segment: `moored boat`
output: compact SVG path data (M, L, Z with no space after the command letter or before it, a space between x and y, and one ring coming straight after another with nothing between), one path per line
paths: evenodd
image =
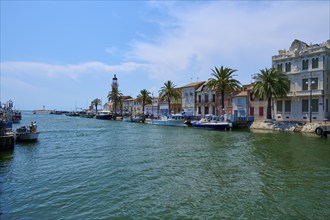
M134 116L124 116L122 119L123 122L127 122L140 123L144 123L145 121L145 115L136 115Z
M36 124L32 122L30 126L23 126L17 129L16 130L16 141L36 141L38 139L39 133L38 131L37 133L37 128Z
M21 112L16 110L14 111L13 111L12 115L12 119L13 123L19 123L20 122L22 118L21 113Z
M66 116L75 117L79 116L79 112L70 112L65 114Z
M195 128L209 129L216 130L227 130L231 128L232 127L232 123L230 122L224 122L222 117L215 116L211 115L209 115L204 118L198 121L196 121L192 122L192 127Z
M162 125L169 126L173 126L186 127L187 125L185 116L182 114L172 114L169 116L162 116L157 119L148 119L146 122L149 124Z
M99 111L95 116L96 119L105 120L111 120L112 118L112 114L108 111Z

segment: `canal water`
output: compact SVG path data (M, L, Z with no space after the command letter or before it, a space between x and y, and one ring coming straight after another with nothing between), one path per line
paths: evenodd
M0 154L0 219L191 219L330 219L330 140L322 139L312 134L258 131L231 131L225 132L129 123L117 121L106 121L59 115L38 114L34 115L30 112L24 112L21 124L28 124L32 121L37 121L40 133L38 142L30 144L16 144L13 152Z

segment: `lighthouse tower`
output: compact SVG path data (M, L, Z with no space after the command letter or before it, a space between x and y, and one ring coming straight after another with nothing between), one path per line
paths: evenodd
M114 74L112 85L112 89L116 88L117 90L118 88L119 84L118 86L118 80L116 76L116 74Z

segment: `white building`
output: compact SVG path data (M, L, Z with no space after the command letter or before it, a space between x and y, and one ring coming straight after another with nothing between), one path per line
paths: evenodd
M145 106L145 110L144 114L148 115L152 115L157 116L161 113L158 112L160 111L159 108L160 108L159 105L159 97L153 97L152 99L152 103L148 105Z
M330 90L329 86L330 76L330 40L324 43L318 44L312 44L308 45L301 41L295 39L288 50L280 50L278 55L272 56L272 66L279 69L288 74L290 82L290 90L286 98L282 99L277 99L275 105L275 120L296 121L322 121L330 119L330 105L329 101L330 97Z
M195 115L196 115L204 117L206 115L210 114L217 115L216 106L216 92L207 86L207 82L204 82L196 91L195 112L196 110Z
M197 88L203 84L204 82L204 81L202 82L196 82L188 84L182 87L181 86L182 102L182 109L185 113L187 116L191 116L195 115L194 112L195 108L196 92Z

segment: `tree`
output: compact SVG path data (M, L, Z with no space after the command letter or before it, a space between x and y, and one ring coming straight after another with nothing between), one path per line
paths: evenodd
M176 88L176 84L175 86L172 81L168 80L161 88L159 91L159 95L161 100L167 100L168 104L169 115L171 112L171 98L178 99L182 96L181 95L180 91Z
M274 68L270 68L270 69L265 68L265 69L259 71L261 72L254 76L253 77L254 83L253 92L256 98L263 98L267 99L267 119L272 119L271 112L271 105L272 97L276 98L280 97L284 97L286 96L288 91L289 91L289 80L287 75L281 71Z
M119 88L113 87L111 91L110 93L109 91L108 97L107 95L109 101L112 101L114 105L113 108L114 115L116 118L117 108L117 104L121 102L121 98L122 94L118 89Z
M141 90L139 95L137 96L137 100L140 102L142 102L143 112L144 114L145 105L147 104L151 104L152 102L152 98L150 96L151 93L148 90L144 89L142 90Z
M232 77L237 76L233 73L237 71L237 70L221 66L220 69L216 67L213 69L211 69L213 78L209 78L207 84L208 87L217 91L215 92L221 95L221 101L222 111L225 107L224 100L225 92L239 90L241 86L241 83L237 80Z
M95 105L96 113L97 111L98 104L99 105L103 104L101 103L103 102L99 99L98 98L94 99L91 103L94 107Z

